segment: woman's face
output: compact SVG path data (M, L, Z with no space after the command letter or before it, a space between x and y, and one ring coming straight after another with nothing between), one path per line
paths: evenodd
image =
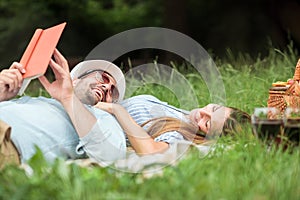
M226 107L216 104L208 104L208 105L202 108L193 109L190 113L189 116L190 120L194 125L198 126L201 131L207 134L212 128L213 126L214 130L222 130L223 125L225 121L229 116L231 112L231 108Z

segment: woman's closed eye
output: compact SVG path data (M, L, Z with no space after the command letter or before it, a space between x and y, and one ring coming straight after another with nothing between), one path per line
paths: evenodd
M210 120L207 120L205 124L205 126L207 129L207 131L210 127Z
M214 112L222 107L221 105L217 105L213 107L212 111Z

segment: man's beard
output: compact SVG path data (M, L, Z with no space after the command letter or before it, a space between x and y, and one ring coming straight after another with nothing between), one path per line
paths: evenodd
M96 104L95 97L94 93L92 91L89 83L84 81L80 81L75 87L74 85L74 90L75 94L83 104L91 105L95 105Z

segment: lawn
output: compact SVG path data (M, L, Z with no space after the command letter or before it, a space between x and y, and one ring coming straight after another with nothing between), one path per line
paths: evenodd
M245 128L239 136L233 139L225 138L219 139L215 150L203 158L193 149L176 166L168 166L163 169L163 174L147 177L142 173L133 173L123 172L110 167L102 168L96 166L90 167L81 167L75 164L68 164L60 160L51 165L45 162L41 154L37 153L30 163L33 171L29 173L21 169L11 166L6 168L0 172L0 199L300 199L300 161L299 148L297 147L287 149L273 144L269 145L253 136L250 128ZM299 55L293 51L292 47L288 47L286 51L282 52L271 48L268 56L253 58L244 54L234 56L229 53L227 58L214 60L222 76L226 93L226 105L239 108L251 114L256 107L263 107L267 106L268 90L273 82L280 80L286 80L292 77ZM195 92L200 107L210 102L210 97L200 76L191 69L179 64L175 66L178 71L186 77ZM177 99L174 93L166 91L166 88L152 83L136 90L132 94L150 93L176 106L189 107ZM38 94L44 94L43 90L39 90Z

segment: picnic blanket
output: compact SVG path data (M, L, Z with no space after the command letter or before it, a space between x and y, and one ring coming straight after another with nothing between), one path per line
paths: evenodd
M137 154L132 150L129 150L127 153L126 158L122 159L112 162L98 162L90 158L86 159L70 160L66 162L71 163L75 163L83 167L95 166L104 167L110 167L123 172L137 173L141 173L150 175L158 174L162 173L163 168L169 166L174 166L189 153L192 149L196 149L199 153L199 158L204 157L214 148L214 143L209 143L201 145L196 145L190 142L184 141L179 141L171 145L169 149L162 153L151 154L142 156Z
M68 160L66 161L66 165L75 164L81 167L109 167L114 169L115 171L133 173L141 173L144 179L150 178L154 176L159 176L163 175L163 168L170 166L174 166L180 162L180 160L184 159L191 150L195 150L199 152L199 159L203 158L216 148L214 141L206 144L200 145L196 145L192 143L185 141L179 141L171 145L169 149L162 153L151 154L142 156L137 154L132 150L128 150L126 158L122 159L112 162L99 162L91 158L84 159ZM22 163L20 167L23 169L28 176L33 176L34 170L27 164Z

